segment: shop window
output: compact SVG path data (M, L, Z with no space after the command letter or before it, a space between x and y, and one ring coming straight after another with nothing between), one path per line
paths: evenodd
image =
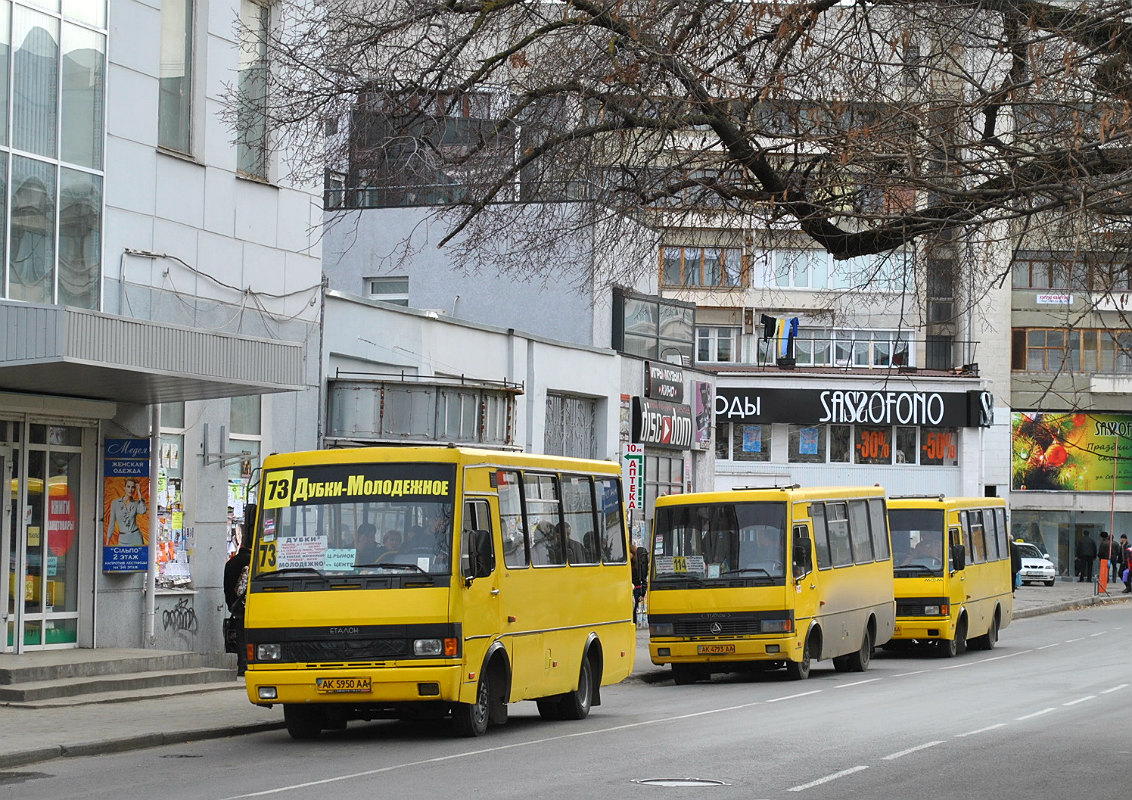
M185 520L183 475L185 410L184 402L162 404L158 460L158 477L152 493L157 513L157 550L155 555L158 569L157 583L160 588L192 588L191 544L188 539L188 527ZM239 547L239 538L229 527L227 554L231 555Z
M733 429L733 460L738 461L751 461L766 462L771 460L771 426L760 424L734 424Z
M920 461L921 465L936 466L958 466L958 430L952 427L946 428L934 428L926 427L921 430Z
M826 463L826 442L828 425L801 425L791 424L788 431L789 447L788 460L792 463Z

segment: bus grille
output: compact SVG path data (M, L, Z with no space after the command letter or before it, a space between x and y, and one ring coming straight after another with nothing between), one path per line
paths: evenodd
M734 636L761 634L761 622L756 619L734 619L732 620L682 620L674 623L674 634L678 636L693 637ZM718 626L717 630L712 629L713 625Z
M411 654L410 641L403 639L363 639L361 640L315 641L299 641L282 643L282 660L288 662L340 662L377 661L398 657L406 657Z
M896 607L896 617L918 617L927 616L926 611L926 605L937 605L949 603L947 600L940 598L933 598L921 599L897 600Z

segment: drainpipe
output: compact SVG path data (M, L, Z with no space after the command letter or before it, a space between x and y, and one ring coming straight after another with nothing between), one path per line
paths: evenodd
M150 406L151 423L150 444L151 452L149 470L149 498L147 503L148 519L148 558L145 593L145 612L143 616L143 647L150 648L155 647L156 591L156 560L158 523L157 504L157 492L160 458L160 435L161 413L159 402Z

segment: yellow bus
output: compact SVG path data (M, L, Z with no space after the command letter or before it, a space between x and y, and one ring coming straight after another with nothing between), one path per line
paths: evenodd
M1011 622L1013 607L1009 539L1004 498L977 497L969 498L934 495L889 498L889 516L893 548L897 618L893 644L914 641L934 643L942 657L952 657L967 650L968 643L976 649L992 650L998 639L999 631Z
M246 683L250 701L261 706L281 703L290 736L306 740L353 720L450 717L458 734L475 737L507 719L507 703L534 699L543 719L583 719L600 700L600 686L619 682L632 672L635 647L632 589L619 465L607 462L449 447L426 446L347 449L272 455L264 461L245 620L248 660Z
M895 614L890 546L884 491L878 487L801 488L793 486L677 495L658 498L654 518L649 593L650 657L656 665L671 664L675 683L686 684L719 672L785 667L790 679L807 679L812 662L831 658L837 671L866 671L875 647L888 642L893 632Z

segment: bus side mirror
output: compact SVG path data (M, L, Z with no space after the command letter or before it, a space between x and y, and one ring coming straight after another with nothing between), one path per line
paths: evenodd
M799 538L795 540L793 548L793 561L795 577L799 578L807 574L812 571L812 542L807 538Z
M953 544L951 547L952 562L954 571L961 571L965 569L965 549L964 545L958 544Z

